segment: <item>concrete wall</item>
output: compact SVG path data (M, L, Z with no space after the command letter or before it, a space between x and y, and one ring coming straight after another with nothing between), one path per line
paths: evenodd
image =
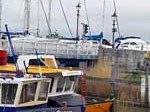
M118 79L120 76L120 75L135 71L136 71L138 65L143 66L144 62L145 54L145 52L141 51L128 50L118 49L104 48L100 48L99 53L98 59L94 66L89 68L89 70L87 74L91 76L101 77Z
M135 83L135 82L123 80L120 82L116 82L116 80L120 80L122 77L123 76L129 75L130 72L137 71L137 67L140 66L144 66L144 64L145 52L141 51L126 50L116 49L112 49L100 48L98 57L97 62L96 61L91 67L87 68L87 76L91 78L87 78L87 95L92 96L96 96L102 98L107 98L112 92L113 91L116 99L126 102L132 103L133 102L139 104L141 103L141 92L140 81ZM115 82L113 86L112 84L112 80L113 81Z

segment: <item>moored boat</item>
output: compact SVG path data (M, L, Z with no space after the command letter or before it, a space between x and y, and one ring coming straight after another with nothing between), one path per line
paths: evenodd
M111 107L112 107L112 102L110 101L107 102L107 101L103 102L99 102L88 104L86 106L85 111L88 112L109 112Z
M139 37L135 37L131 36L129 37L124 37L118 38L115 40L115 44L116 48L123 49L133 50L144 51L150 51L150 44L146 42L142 39Z
M78 81L78 77L82 75L82 71L78 70L74 70L70 68L66 70L62 69L59 69L56 63L54 56L48 55L24 55L20 56L19 56L16 64L14 65L13 64L3 63L0 66L0 72L1 76L0 80L1 86L0 88L1 94L0 93L1 99L0 108L2 112L7 112L10 110L13 112L17 111L30 110L38 111L44 109L45 111L48 110L54 111L59 110L63 110L77 112L85 112L86 110L86 104L83 99L81 95L74 92L75 88L76 85ZM108 105L108 106L103 106L107 110L111 109L109 105L113 105L111 101ZM16 73L16 69L15 65L18 65L17 66L18 70ZM107 105L108 101L106 104Z

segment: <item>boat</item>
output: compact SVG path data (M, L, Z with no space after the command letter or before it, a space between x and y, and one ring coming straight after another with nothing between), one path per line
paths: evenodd
M78 77L82 75L82 71L78 70L73 70L71 67L66 70L64 69L59 69L56 63L55 58L54 56L50 55L20 55L17 60L16 64L11 64L6 62L7 53L3 50L0 51L1 56L0 71L0 85L1 83L0 90L0 111L7 112L9 111L14 112L23 111L34 110L35 112L40 110L49 111L49 110L54 111L58 110L60 111L64 110L62 111L85 112L86 110L86 104L83 99L83 96L79 94L75 93L75 88L78 81ZM99 106L100 105L107 110L109 110L112 105L112 104L111 100L110 102L98 102ZM88 108L92 108L89 105L88 106ZM86 111L89 112L94 112L92 111ZM103 106L104 104L108 106ZM17 69L16 71L16 67L17 65ZM99 111L102 112L104 111Z
M115 41L115 47L119 49L125 49L132 50L145 51L145 52L150 51L150 44L146 42L142 39L139 37L135 37L131 36L129 37L125 37L117 38Z
M18 74L18 76L15 71L15 67L13 65L7 64L6 53L6 51L2 50L0 52L0 86L1 84L0 89L0 111L3 112L14 112L19 111L28 110L36 108L46 108L47 106L48 97L48 93L50 86L51 80L47 78L41 77L40 78L36 77L32 77L32 75L30 74L24 74L21 76L23 74Z

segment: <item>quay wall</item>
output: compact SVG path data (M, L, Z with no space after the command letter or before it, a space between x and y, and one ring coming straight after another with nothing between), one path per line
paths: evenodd
M113 92L114 96L113 96L115 99L120 101L124 103L141 104L142 104L141 93L140 82L132 81L116 80L113 87ZM112 81L111 83L110 79L101 78L95 77L97 78L91 77L87 77L87 89L86 87L87 91L87 96L92 97L96 99L100 99L101 100L110 98L112 94Z
M144 67L145 61L145 52L141 51L128 50L118 49L112 49L100 48L99 51L99 55L97 61L93 62L93 64L85 70L86 72L87 82L86 80L87 86L87 96L103 98L109 98L113 91L114 96L116 99L121 101L124 102L136 104L141 104L141 82L139 79L138 81L134 80L127 80L123 78L127 76L127 75L131 75L132 72L137 72L139 68Z
M126 75L126 74L137 71L139 67L144 66L145 52L141 51L128 50L118 49L104 48L100 48L99 51L99 53L97 61L93 62L95 63L90 65L86 71L88 76L100 77L109 78L117 79L121 78L122 75Z

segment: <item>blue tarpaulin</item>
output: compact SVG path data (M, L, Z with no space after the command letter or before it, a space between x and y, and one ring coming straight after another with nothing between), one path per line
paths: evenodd
M101 34L95 35L86 35L85 38L89 40L98 40L103 39L103 32L99 33Z

